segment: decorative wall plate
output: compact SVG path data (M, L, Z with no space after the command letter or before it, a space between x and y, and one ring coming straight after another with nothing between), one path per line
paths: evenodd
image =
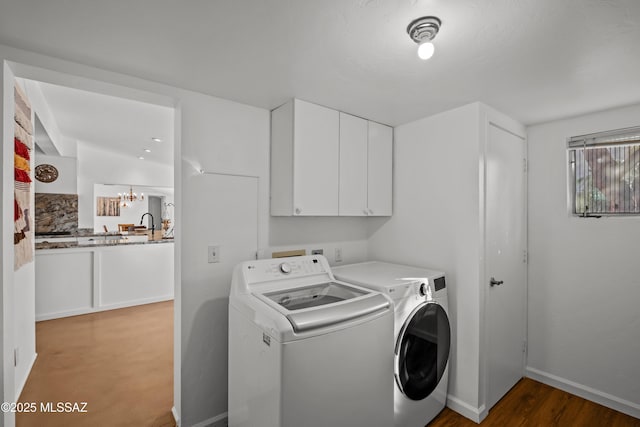
M41 164L35 167L35 178L40 181L45 183L49 183L53 182L58 178L59 174L57 169L55 166L48 164Z

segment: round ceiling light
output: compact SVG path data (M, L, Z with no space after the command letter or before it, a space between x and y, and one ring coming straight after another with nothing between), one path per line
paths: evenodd
M431 41L434 39L438 32L442 23L439 18L432 16L417 18L411 22L407 28L407 32L413 41L419 44L418 55L423 60L429 59L433 54L435 49Z

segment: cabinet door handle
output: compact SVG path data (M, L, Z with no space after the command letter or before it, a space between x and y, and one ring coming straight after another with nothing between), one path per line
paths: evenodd
M301 213L301 209L299 208L295 208L295 214L298 215Z
M369 209L369 214L373 215L374 213L372 209Z
M367 209L363 209L363 211L364 215L368 215L368 213Z

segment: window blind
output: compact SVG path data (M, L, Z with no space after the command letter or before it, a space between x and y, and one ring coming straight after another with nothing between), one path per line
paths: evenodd
M570 170L571 205L573 214L588 217L606 215L640 215L640 126L572 137L568 139Z

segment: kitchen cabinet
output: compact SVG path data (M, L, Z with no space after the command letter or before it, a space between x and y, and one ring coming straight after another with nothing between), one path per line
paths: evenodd
M272 111L271 160L271 214L275 216L388 216L392 214L392 155L393 133L391 127L317 105L295 99Z
M392 177L393 133L391 127L370 121L344 113L340 113L340 146L339 209L339 215L344 216L390 216L392 212Z
M156 302L170 300L174 298L174 246L172 242L138 244L134 243L91 247L83 246L64 248L36 250L35 271L35 317L37 321L52 319Z
M294 99L272 111L271 148L271 214L275 216L338 216L339 112L334 110L299 100Z

